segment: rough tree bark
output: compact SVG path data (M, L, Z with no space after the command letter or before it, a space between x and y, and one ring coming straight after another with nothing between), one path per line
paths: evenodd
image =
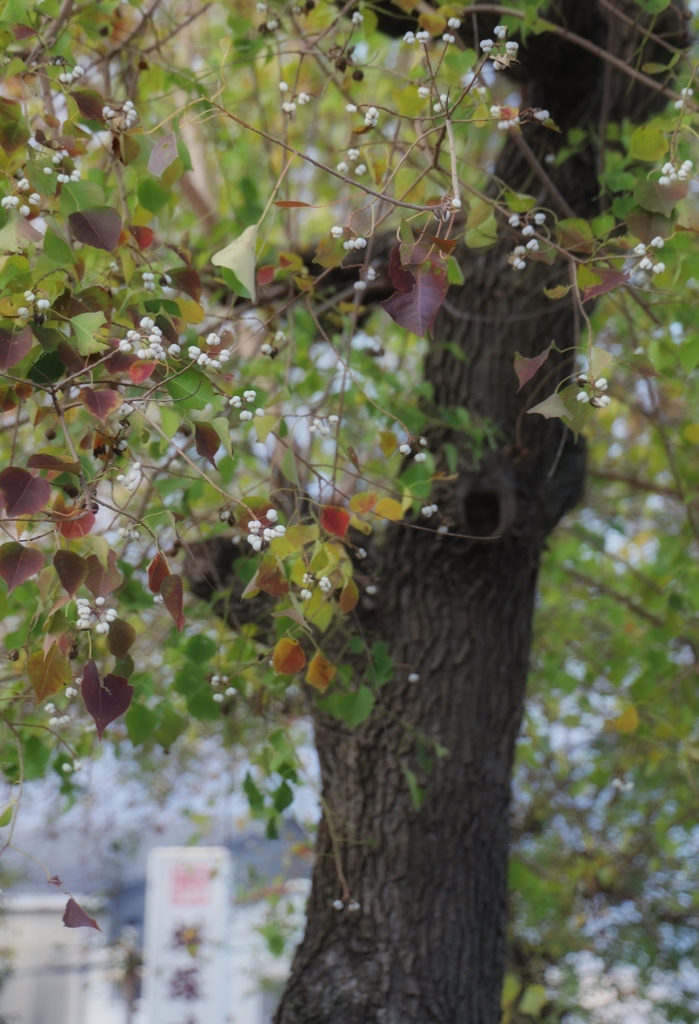
M523 710L537 575L543 544L563 513L582 497L585 449L560 422L522 414L532 403L533 385L516 395L513 354L536 355L554 338L561 350L576 344L576 312L569 300L549 301L541 288L567 279L568 269L537 263L519 275L505 261L515 242L513 236L490 250L463 255L464 286L451 290L438 321L425 369L437 406L464 406L476 421L488 421L497 430L498 446L477 462L464 436L431 436L434 450L447 439L460 448L459 485L436 498L452 521L451 533L475 535L483 540L444 538L433 532L392 528L384 548L381 599L368 624L388 644L395 664L404 666L380 692L377 711L354 732L318 715L315 732L322 773L323 809L306 933L275 1021L282 1024L494 1024L500 1019L500 996L505 960L508 821L513 754ZM576 44L547 35L531 38L520 53L524 103L548 108L563 130L560 137L535 126L524 127L523 136L539 160L565 142L567 128L582 127L588 142L558 169L543 163L564 205L537 175L513 137L505 143L494 174L511 188L536 195L540 203L566 217L565 205L586 219L597 211L598 131L601 121L641 120L664 100ZM641 9L630 0L561 0L551 5L550 18L630 62L644 47L643 63L662 54L612 8L637 21ZM682 13L675 4L652 27L677 45L685 34ZM449 751L433 759L431 771L420 770L415 735L426 735ZM419 811L412 803L403 767L413 770L426 795ZM553 365L540 401L571 368L571 354ZM331 904L348 895L361 909L336 912ZM456 342L466 358L456 359L443 342ZM495 20L479 24L480 35L488 35ZM419 672L420 682L408 682L410 671Z

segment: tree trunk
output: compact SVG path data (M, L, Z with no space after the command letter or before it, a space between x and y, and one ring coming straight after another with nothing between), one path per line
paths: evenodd
M568 299L551 301L541 288L569 280L567 266L535 263L522 275L511 269L506 258L518 241L513 230L505 243L464 257L465 285L451 291L436 326L426 369L436 407L463 406L475 424L490 424L496 431L496 445L479 453L464 434L430 435L430 446L437 452L447 440L459 449L458 484L444 485L435 498L451 522L449 534L392 527L383 550L383 580L369 628L389 645L396 676L379 690L375 713L354 731L318 715L315 730L323 782L323 811L307 926L276 1021L282 1024L497 1024L505 959L509 800L514 750L523 711L537 573L544 541L563 513L581 498L584 474L584 448L561 422L523 413L571 372L577 331L575 307ZM557 171L544 162L559 194L578 217L590 217L596 209L598 155L591 141L599 121L645 116L658 97L579 47L549 35L531 39L520 55L530 104L548 108L563 130L561 136L532 125L522 133L538 159L565 143L566 130L576 125L588 132L589 143ZM633 53L642 37L622 19L610 31L606 4L563 0L554 5L559 23L619 54ZM514 138L505 143L494 176L512 189L536 195L540 204L566 217L556 196L537 176ZM533 383L517 394L513 355L538 355L553 338L566 355L551 357L540 377L547 377L542 391ZM666 15L665 29L682 36L676 8ZM616 5L636 19L639 8L627 0ZM464 355L460 360L440 342L456 342Z

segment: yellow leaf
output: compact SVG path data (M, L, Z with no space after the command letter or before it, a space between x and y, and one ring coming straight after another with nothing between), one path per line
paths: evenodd
M398 443L395 434L389 431L379 431L379 444L384 455L388 457L396 450Z
M683 434L686 440L693 444L699 444L699 424L691 424L684 428Z
M430 12L422 12L419 16L418 21L421 28L427 30L432 36L440 35L447 29L447 19L438 14Z
M379 500L373 510L374 514L390 521L398 521L402 520L404 513L401 503L392 498L387 497Z
M270 432L273 430L277 423L277 417L272 415L267 415L257 418L255 418L254 423L258 439L261 443L265 442Z
M631 703L620 715L613 719L609 723L614 730L620 733L632 733L638 728L640 721L636 707Z
M177 300L177 304L180 310L180 314L187 324L195 325L200 323L204 320L205 312L202 306L192 299L186 299L182 298Z
M353 495L350 500L349 505L351 511L360 514L365 513L374 508L377 500L377 494L373 491L359 492Z
M341 592L340 599L340 607L343 614L347 614L357 605L359 598L359 591L354 579L350 578L346 582Z
M321 692L325 691L334 677L337 670L335 666L318 651L315 654L310 662L306 676L306 681L312 686Z
M361 520L355 515L353 515L350 520L350 527L357 530L366 536L371 535L372 531L371 524L363 520Z

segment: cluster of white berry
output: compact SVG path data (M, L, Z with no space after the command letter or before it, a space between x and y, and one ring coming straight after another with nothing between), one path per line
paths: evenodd
M657 260L655 250L662 249L665 243L661 236L655 236L649 243L647 248L642 242L634 248L634 252L637 256L641 257L638 264L638 269L646 271L649 270L655 275L659 275L663 273L666 268L663 262Z
M379 116L379 112L377 108L372 106L367 109L364 119L364 122L367 127L376 127Z
M132 525L125 527L121 527L118 531L118 537L127 541L134 540L138 540L140 536L140 532L136 526ZM162 595L156 595L162 599Z
M278 330L273 337L273 344L267 343L263 343L260 347L260 354L265 356L274 357L277 353L277 346L285 342L286 338L284 331Z
M155 321L150 317L143 317L140 321L138 330L133 329L128 331L126 337L119 342L119 351L127 354L132 352L135 346L141 346L135 351L139 359L146 359L165 360L167 355L163 345L162 330L155 325Z
M50 716L48 723L49 727L54 728L63 726L69 724L71 720L68 714L58 715L54 712L58 711L53 703L49 703L45 706L45 710Z
M353 25L358 26L362 24L364 20L363 16L359 11L355 11L352 16L351 20Z
M88 630L94 627L95 631L100 634L105 634L109 632L111 623L117 618L117 609L104 609L105 597L96 597L94 610L91 606L89 600L85 598L76 599L78 619L77 626L79 630Z
M84 69L79 65L75 65L71 71L61 73L58 77L59 82L65 85L69 85L73 83L73 81L82 77L85 73Z
M507 130L520 124L520 119L518 114L508 117L505 113L500 105L495 104L490 107L490 113L491 117L498 118L498 130Z
M129 100L124 102L121 111L117 111L109 105L105 105L102 110L102 115L105 120L109 121L120 117L120 120L115 127L122 127L125 132L133 127L139 116L135 108L133 101Z
M50 308L51 304L50 300L46 298L37 299L33 291L27 290L24 294L24 300L29 304L34 303L35 309L40 312L44 312ZM17 315L21 318L29 316L29 307L22 305L17 310Z
M347 908L348 912L357 912L362 908L358 901L354 900L347 903ZM345 905L344 901L340 899L334 900L332 905L334 910L341 911L345 909Z
M409 455L412 451L412 444L405 442L400 445L398 449L402 455ZM418 451L414 457L414 461L418 463L424 462L426 459L426 453L423 451ZM421 448L425 448L428 443L426 437L420 437L418 440L418 444Z
M679 110L683 109L687 101L693 96L694 92L692 88L686 87L681 89L680 95L682 98L677 100L674 105L675 109Z
M438 504L428 504L430 505L423 506L421 510L421 514L426 518L430 518L438 512Z
M248 523L248 528L249 534L247 538L247 542L256 552L260 551L264 542L270 543L274 539L285 536L286 528L280 524L265 527L260 520L254 519ZM278 514L275 509L269 509L264 515L268 522L274 524L278 518Z
M227 685L229 682L229 678L226 674L222 675L214 674L211 678L210 682L213 687L224 686L226 687L223 693L219 691L212 695L212 699L217 703L222 703L226 696L231 696L236 692L235 687Z
M21 196L16 195L4 197L0 204L3 208L8 209L17 208L21 216L28 217L32 212L31 206L38 207L41 201L41 196L35 192L30 192L31 186L29 181L26 177L22 177L16 183L16 189L20 192L26 194Z
M512 62L516 61L519 48L519 44L513 41L505 42L507 31L506 26L497 25L494 30L497 41L489 38L480 41L480 48L487 57L493 61L493 70L500 71L506 69Z
M148 271L144 271L142 274L142 286L144 290L155 291L155 273Z
M358 163L360 156L360 150L357 148L349 148L347 154L347 160L340 161L337 166L337 170L341 173L346 173L349 169L349 163L356 163L354 170L355 176L360 176L367 172L365 163ZM339 238L342 234L343 228L340 234L336 234L337 227L332 229L333 237ZM355 112L358 108L354 107Z
M347 240L343 243L343 248L348 251L365 249L367 245L367 240L362 236L358 236Z
M189 358L193 359L200 366L218 370L230 359L230 352L224 349L211 356L198 345L190 345L187 351ZM205 339L205 345L210 348L214 348L220 346L221 342L220 336L214 332L210 332ZM180 346L170 346L169 352L173 355L179 355L180 351Z
M337 415L332 415L328 416L328 425L325 425L322 418L318 417L314 417L308 429L310 433L317 433L323 437L328 436L331 432L331 426L337 425L339 418Z
M605 394L608 388L608 384L605 378L591 378L585 373L580 373L576 379L576 384L582 389L577 396L577 400L584 404L588 403L594 407L599 408L605 407L609 405L611 401L610 397Z
M442 41L447 45L452 44L456 42L456 37L453 33L453 31L457 30L461 27L461 22L459 18L453 17L448 20L447 27L451 30L442 36Z
M678 169L674 163L669 161L664 164L662 168L662 174L658 181L661 186L668 186L678 180L683 181L688 180L691 176L694 163L690 160L685 160Z
M244 422L252 420L253 416L253 412L249 409L243 407L243 403L254 403L256 396L256 391L252 390L246 390L243 394L242 398L236 395L229 399L229 406L237 409L241 409L240 416L240 420ZM264 409L256 407L254 415L259 417L264 416Z
M141 480L141 462L135 462L127 472L118 474L116 480L133 493L138 487Z

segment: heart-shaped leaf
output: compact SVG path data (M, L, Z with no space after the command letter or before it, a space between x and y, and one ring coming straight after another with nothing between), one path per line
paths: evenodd
M336 666L318 651L314 655L309 664L306 676L306 682L321 692L325 692L337 671Z
M122 619L117 618L110 624L110 628L107 637L107 647L111 654L118 658L122 658L126 655L136 639L136 631L131 624Z
M95 721L99 739L101 740L105 729L112 722L127 711L131 703L134 689L124 677L110 674L101 682L94 660L90 659L84 666L81 689L86 708Z
M273 666L276 673L288 675L294 674L302 670L306 663L306 657L299 641L288 637L282 637L275 646L273 653Z
M26 546L18 542L9 542L0 546L0 576L7 584L9 594L15 588L40 571L44 563L44 555L38 549Z
M38 704L71 683L72 675L70 664L58 645L54 643L45 655L40 651L31 655L26 662L26 671L35 693Z
M381 304L396 323L423 338L431 330L448 288L446 273L434 270L432 264L421 264L412 289L408 293L397 292Z
M214 457L216 453L221 446L221 440L217 432L214 427L207 423L199 422L195 424L195 444L197 453L201 456L205 458L216 468Z
M119 213L114 207L100 206L69 214L68 219L73 236L76 240L88 245L111 252L117 247L122 228L122 221Z
M85 584L95 597L106 597L113 591L119 587L123 581L123 577L116 567L116 553L110 549L107 558L107 569L103 566L97 555L93 554L87 557L88 571Z
M100 927L96 921L88 915L74 899L70 897L63 915L63 923L66 927L71 928L89 927L101 931Z
M78 589L85 581L88 571L88 562L81 556L75 552L67 550L59 550L54 554L53 563L62 586L68 593L72 597Z
M102 389L98 390L88 387L82 387L79 396L81 402L90 413L103 422L106 422L107 417L122 405L123 399L120 393L111 389Z
M11 517L37 513L46 506L51 494L51 486L45 479L34 476L26 470L16 467L8 467L0 473L0 489L5 501L6 514Z
M345 537L351 518L350 514L346 509L335 506L324 506L322 510L320 523L324 530L329 533L341 538Z
M32 347L33 339L32 331L28 326L18 332L14 332L0 328L0 371L4 372L19 363L28 353Z
M534 376L547 360L551 351L551 344L545 350L535 357L526 357L517 352L515 353L514 366L515 372L519 381L519 386L518 391L520 391L525 384L534 377Z

